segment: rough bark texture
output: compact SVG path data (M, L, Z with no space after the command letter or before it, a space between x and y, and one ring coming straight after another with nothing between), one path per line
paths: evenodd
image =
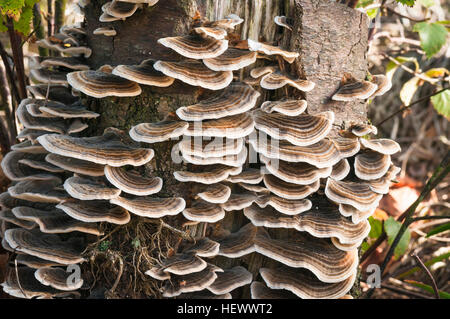
M106 1L91 2L86 8L86 25L88 33L88 41L93 53L89 61L93 69L105 64L114 65L139 63L145 59L179 60L179 55L155 42L160 38L188 33L191 20L197 10L204 16L211 20L220 19L234 12L246 21L235 30L244 39L252 39L282 45L287 49L300 52L300 58L286 70L315 82L316 86L314 90L303 96L301 92L288 89L288 95L307 98L309 114L332 109L336 115L336 124L354 121L360 122L366 120L366 105L361 102L337 102L329 100L339 86L344 71L350 73L357 79L364 79L367 69L366 51L367 43L367 18L359 12L333 1L315 0L213 0L162 0L154 7L141 9L127 20L105 24L98 21L101 11L101 7ZM169 112L181 106L194 103L206 90L189 86L176 81L174 85L164 89L143 87L143 94L135 98L126 98L86 99L93 110L103 115L92 123L89 130L89 135L101 134L104 128L111 126L128 130L132 126L142 122L159 121ZM173 180L172 172L180 167L171 163L169 150L173 142L152 145L156 153L165 150L165 154L156 160L153 168L165 180L164 191L184 196L192 193L192 185L179 183ZM251 254L238 260L218 257L214 260L217 265L228 267L242 263L257 278L259 268L273 262L257 254ZM248 222L241 212L230 212L219 224L233 232ZM295 19L295 24L292 32L276 26L273 20L276 15L285 15ZM91 33L97 28L104 25L112 25L119 34L114 37L95 36ZM287 92L263 92L262 98L279 97ZM290 231L271 231L274 237L289 237ZM193 235L205 232L205 227L193 227L190 231ZM249 286L239 296L233 293L233 297L249 297ZM241 79L248 74L240 73ZM258 61L257 65L265 63Z

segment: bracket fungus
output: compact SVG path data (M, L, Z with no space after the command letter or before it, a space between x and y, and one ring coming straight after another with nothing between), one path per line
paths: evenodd
M163 183L162 179L160 177L156 177L144 176L136 171L126 171L121 168L113 167L106 165L104 169L106 179L113 185L120 190L129 194L144 196L153 194L157 193L161 190Z
M175 79L171 77L167 76L156 70L155 70L153 66L155 61L151 59L142 61L139 65L118 65L112 70L112 74L141 84L159 87L167 87L173 84Z
M162 38L156 41L164 46L174 50L179 54L187 58L196 59L202 59L215 58L219 56L225 52L228 48L228 40L219 40L212 38L206 38L198 36L186 35L188 36L182 36Z

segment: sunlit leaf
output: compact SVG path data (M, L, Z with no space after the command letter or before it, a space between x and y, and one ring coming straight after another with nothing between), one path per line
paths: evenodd
M418 4L419 3L423 6L427 8L432 7L434 4L435 6L435 0L418 0Z
M406 57L400 56L393 59L398 63L392 62L394 61L389 61L386 67L386 75L392 82L392 78L395 72L398 69L399 65L397 64L404 64L408 62L413 62L415 67L415 71L418 72L420 67L418 62L416 58L412 57Z
M405 106L410 104L415 93L420 84L419 81L421 80L417 77L413 77L413 78L404 83L401 90L400 91L400 98Z
M450 223L446 223L441 225L440 225L434 228L430 231L427 233L426 237L428 237L441 233L445 231L450 230Z
M396 0L396 2L406 5L411 6L411 7L414 6L415 2L415 0Z
M442 47L446 42L447 34L447 29L443 25L434 23L421 22L414 25L413 31L419 33L420 40L422 49L424 50L428 58L431 58L435 54L439 52Z
M433 288L429 285L423 284L423 283L412 280L405 280L405 282L409 283L427 292L434 294L434 292ZM441 299L450 299L450 293L445 292L443 291L439 291L438 289L438 293Z
M389 217L384 223L384 228L388 238L388 242L391 246L397 234L401 227L401 223L397 221L392 217ZM394 251L395 258L397 258L405 253L408 247L410 241L411 235L410 230L406 229Z
M429 77L433 78L442 77L450 73L446 68L434 68L427 70L424 74Z
M379 237L381 235L383 226L381 221L376 219L371 216L371 217L368 218L369 223L371 227L368 237L375 239Z
M430 98L433 105L437 112L445 117L450 120L450 89L448 89L436 95L435 95Z

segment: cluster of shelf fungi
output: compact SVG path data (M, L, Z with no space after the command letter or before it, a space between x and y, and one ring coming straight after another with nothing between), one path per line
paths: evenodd
M234 289L250 284L251 298L346 298L356 279L358 263L358 248L371 229L367 220L399 171L392 163L390 156L401 149L393 140L371 138L377 131L374 126L364 123L354 123L340 132L333 128L334 112L328 111L312 115L307 113L307 101L287 97L272 101L262 100L264 90L282 89L286 86L305 92L313 90L315 83L284 73L282 65L296 60L298 53L248 39L237 48L230 45L226 35L243 21L237 15L231 15L219 21L199 21L190 34L160 39L159 44L172 49L185 58L179 62L145 60L139 65L105 66L93 71L82 61L92 53L84 43L85 31L80 26L64 27L54 37L41 40L37 44L67 55L63 57L37 57L32 60L31 78L41 83L27 88L33 97L22 100L16 115L23 128L18 137L22 142L14 146L1 163L4 173L13 182L8 191L0 195L3 247L17 254L2 286L5 292L15 297L30 298L79 297L83 279L69 280L68 266L86 261L84 251L93 237L102 235L100 223L127 224L133 214L148 218L181 215L190 223L219 223L228 214L244 214L249 221L235 233L218 226L208 237L201 237L192 242L184 240L176 252L146 272L150 280L160 280L162 297L197 298L230 298ZM87 127L86 120L100 116L84 107L79 98L80 93L96 98L111 96L135 96L141 94L141 85L169 87L175 80L214 91L196 104L181 107L159 123L136 123L128 133L109 127L102 136L75 137ZM173 150L188 164L187 169L174 172L174 179L196 190L194 198L157 197L165 182L159 177L128 168L148 164L156 154L150 145L170 140L179 139ZM368 81L349 80L333 95L332 100L344 101L372 98L387 91L391 86L385 76L375 75ZM223 269L214 264L214 256L237 259L255 252L274 261L259 269L257 279L243 266ZM157 6L157 1L112 1L103 6L100 21L124 20L135 12L139 2ZM233 72L248 67L250 76L241 82ZM289 18L276 16L275 22L290 32ZM273 228L288 232L290 236L270 236ZM260 58L270 62L260 67L251 67Z

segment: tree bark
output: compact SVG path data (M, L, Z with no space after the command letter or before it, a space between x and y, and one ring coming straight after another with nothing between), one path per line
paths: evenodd
M352 74L356 79L361 80L365 78L367 70L366 50L367 46L368 24L367 17L362 13L346 6L329 0L181 0L165 0L152 7L145 7L126 20L110 23L118 33L115 37L94 36L92 31L104 25L97 20L101 14L101 7L106 1L92 1L86 8L86 25L88 36L88 43L94 52L88 61L93 69L105 64L115 65L140 63L143 59L179 60L180 56L156 42L160 38L188 33L190 24L197 10L205 17L212 21L222 18L233 12L245 20L235 29L242 39L258 40L280 45L289 50L299 52L300 56L287 70L292 74L316 82L315 89L307 94L288 88L289 96L306 99L308 103L308 113L312 114L329 110L334 111L337 125L353 122L363 122L367 121L366 106L364 102L337 102L330 99L337 89L345 72ZM151 122L161 120L167 113L176 110L178 107L194 103L205 90L177 82L169 88L158 88L142 86L144 92L136 98L127 98L85 99L93 110L102 114L89 129L89 135L100 134L106 127L113 126L127 130L141 122ZM257 278L259 267L271 262L257 253L238 259L216 257L215 263L219 265L233 266L243 262ZM180 192L179 197L189 187L173 180L171 172L177 169L177 164L171 164L170 157L156 158L156 167L165 167L165 187L172 187L171 193ZM235 231L248 222L241 212L230 213L220 222L224 228ZM274 24L274 17L284 15L294 19L294 24L292 32ZM279 92L261 91L263 99L275 98ZM204 231L202 227L191 228L191 233L195 235ZM238 297L249 297L248 287ZM157 146L163 149L170 146L171 141ZM239 74L242 79L248 75L248 70ZM289 236L286 231L278 237ZM258 61L256 67L263 63Z

